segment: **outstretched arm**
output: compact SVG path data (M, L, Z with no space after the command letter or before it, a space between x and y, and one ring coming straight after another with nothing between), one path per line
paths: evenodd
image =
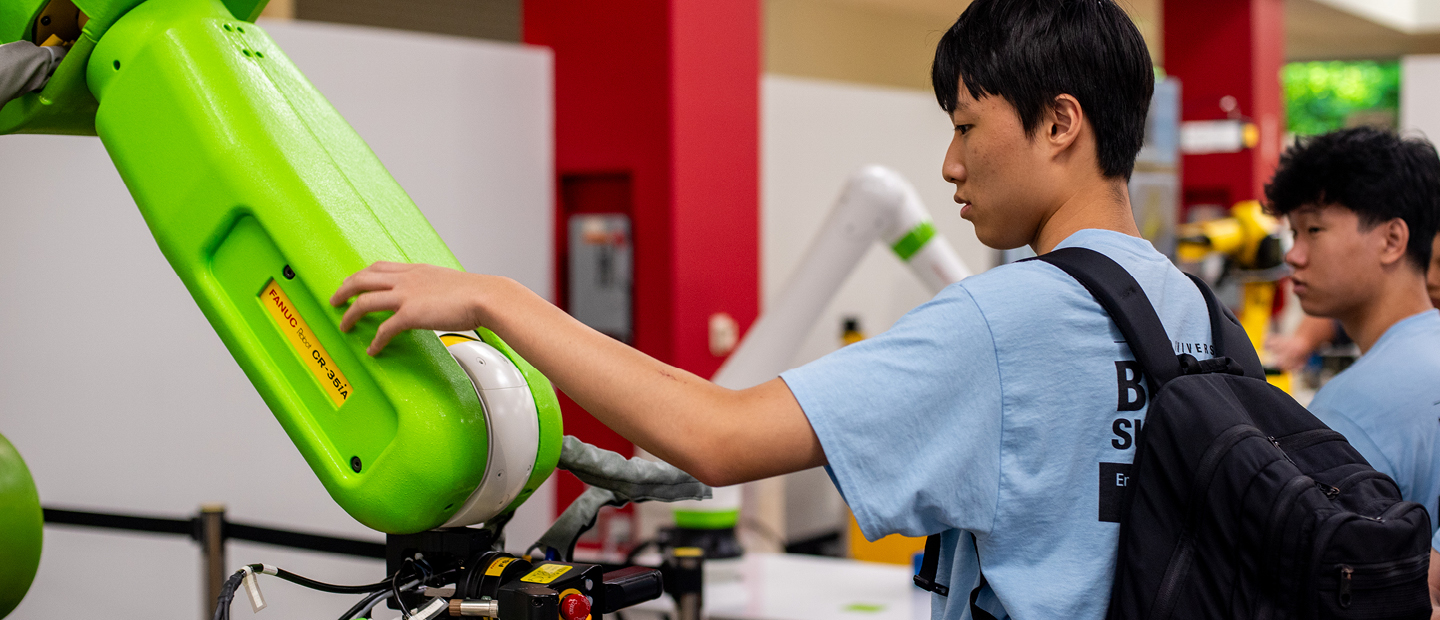
M1284 370L1297 370L1303 368L1315 350L1322 345L1335 339L1336 331L1333 319L1305 316L1292 334L1271 336L1266 342L1266 346L1271 352L1274 365Z
M341 329L347 331L368 312L396 312L381 324L368 352L377 355L396 334L407 329L466 330L482 325L496 333L557 386L600 421L649 452L716 487L783 474L826 464L817 435L786 384L778 378L746 390L727 390L687 371L674 368L588 327L511 279L463 272L433 266L379 262L349 277L330 300L335 307L355 298L343 317Z

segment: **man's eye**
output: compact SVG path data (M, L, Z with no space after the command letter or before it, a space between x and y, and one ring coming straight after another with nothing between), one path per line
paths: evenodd
M973 125L966 124L964 125L956 125L954 129L962 135L966 135Z
M1309 234L1314 234L1320 231L1320 229L1321 228L1312 226L1307 228L1306 231Z

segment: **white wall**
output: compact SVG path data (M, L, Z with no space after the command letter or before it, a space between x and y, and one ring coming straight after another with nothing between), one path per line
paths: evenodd
M940 167L953 131L932 93L769 75L762 82L762 304L773 298L796 266L830 210L848 176L866 164L880 164L895 169L913 183L940 233L947 237L974 273L991 268L996 254L977 241L971 224L961 218L953 198L953 186L943 180ZM865 333L872 336L888 329L900 316L932 297L915 276L884 245L877 243L855 269L810 333L791 365L801 365L839 348L843 317L858 316ZM843 503L826 475L818 469L786 477L786 505L778 516L774 507L761 507L757 518L775 529L792 542L830 530L843 522ZM747 494L747 501L765 501L763 492Z
M832 207L849 175L868 163L894 168L915 185L939 232L947 237L974 272L984 271L992 265L995 253L978 242L971 224L963 220L953 199L953 186L942 179L941 164L952 133L948 120L931 93L771 75L762 81L762 303L773 298L797 264ZM849 278L810 335L793 364L801 365L838 348L842 316L860 316L864 331L870 336L888 329L903 314L932 296L887 247L877 243Z
M1440 143L1440 55L1413 55L1402 58L1401 69L1400 128L1404 131L1419 131L1425 135L1433 142Z
M46 506L187 517L203 502L224 502L234 520L380 541L382 537L355 522L331 501L165 262L97 139L53 136L0 136L0 431L23 453ZM468 269L511 276L551 297L553 180L551 55L545 49L368 29L297 22L264 24L271 35L375 150ZM10 617L19 620L47 620L74 615L77 602L117 619L194 618L202 611L198 548L182 538L48 526L40 570L28 597ZM330 582L364 583L383 577L384 563L232 542L229 565L263 561ZM265 584L275 618L336 617L354 600L272 581ZM533 497L510 528L512 545L531 542L549 523L554 493ZM249 617L249 605L236 603L236 617Z

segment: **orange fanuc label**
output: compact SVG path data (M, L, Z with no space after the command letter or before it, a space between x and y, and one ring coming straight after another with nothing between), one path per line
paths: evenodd
M322 389L338 409L354 392L344 374L328 353L276 281L272 279L261 292L261 302L293 348L321 385Z

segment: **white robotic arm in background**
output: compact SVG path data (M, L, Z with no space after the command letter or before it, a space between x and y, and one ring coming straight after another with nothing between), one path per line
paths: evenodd
M778 296L765 310L711 380L725 388L744 389L774 378L789 367L810 329L873 243L878 241L889 245L933 294L972 274L947 240L933 228L930 216L912 185L897 172L874 164L852 174L836 204L796 270L790 276Z
M887 244L932 293L939 293L943 288L972 274L946 239L933 226L930 217L913 186L896 171L872 164L850 176L834 208L776 299L769 303L735 350L712 378L717 385L733 389L746 389L774 378L789 367L816 321L872 245L877 241ZM700 502L691 501L674 503L678 524L684 527L686 513L737 514L741 503L741 486L715 488L713 499ZM723 519L698 519L710 523Z

